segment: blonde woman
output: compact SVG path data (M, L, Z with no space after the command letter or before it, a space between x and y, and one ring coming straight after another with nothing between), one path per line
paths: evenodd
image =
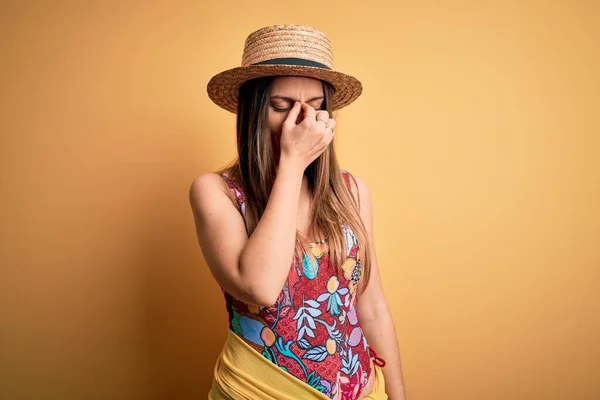
M216 74L208 84L208 96L220 107L237 114L237 159L223 170L198 176L191 185L190 196L200 246L213 276L222 289L229 318L229 335L216 365L209 399L385 399L400 400L405 398L400 358L394 325L382 290L373 240L373 222L371 202L366 184L339 166L333 146L336 124L331 112L350 104L361 94L362 86L356 78L334 70L330 41L323 33L310 27L295 25L275 25L253 32L246 40L241 66Z

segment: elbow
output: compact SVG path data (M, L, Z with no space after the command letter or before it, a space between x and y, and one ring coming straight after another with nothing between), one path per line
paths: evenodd
M240 278L239 282L244 282L243 284L237 283L237 284L230 282L229 285L221 286L224 290L235 298L245 303L261 307L270 307L276 303L280 293L273 293L273 290L268 290L267 288L263 288L246 279Z
M258 295L254 296L255 301L253 302L257 305L263 307L269 307L273 306L276 302L279 294L273 295L259 294L261 295Z
M240 281L244 282L243 289L243 296L242 300L248 303L263 307L269 307L275 304L281 292L282 288L275 281L274 283L272 274L266 275L256 273L257 268L245 267L240 262L239 277ZM251 273L243 273L248 270Z
M245 285L245 287L240 290L238 289L237 293L232 293L236 298L248 304L255 305L261 307L270 307L276 303L279 293L276 294L268 291L259 289L249 285Z
M255 278L255 280L248 280L244 293L248 303L263 307L270 307L275 304L281 292L280 289L277 293L273 288L274 286L269 284L267 279L259 279Z

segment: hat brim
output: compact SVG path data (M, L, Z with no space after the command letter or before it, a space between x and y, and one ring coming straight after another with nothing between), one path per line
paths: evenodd
M358 98L362 92L362 84L354 77L340 72L316 67L276 64L278 65L254 65L243 67L238 67L224 71L212 77L207 86L208 97L220 107L233 113L237 113L237 102L239 89L242 84L250 79L268 76L298 76L314 78L326 81L332 84L336 89L331 110L338 110L348 105Z

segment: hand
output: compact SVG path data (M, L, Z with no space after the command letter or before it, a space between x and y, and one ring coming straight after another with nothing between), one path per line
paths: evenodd
M327 111L317 111L312 107L304 103L296 102L289 112L282 126L282 131L280 140L281 152L280 162L286 162L291 161L300 165L303 171L320 155L321 155L333 140L336 121L330 117ZM303 119L297 123L301 109L303 112Z

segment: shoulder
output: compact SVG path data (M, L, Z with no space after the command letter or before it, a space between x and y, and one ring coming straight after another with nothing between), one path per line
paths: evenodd
M222 187L223 178L219 174L215 172L209 172L198 176L191 182L190 189L190 195L193 196L203 195L208 192L214 191Z
M189 196L190 202L194 211L199 211L202 206L208 204L222 200L224 197L231 199L231 195L228 193L227 186L222 175L216 172L209 172L198 176L191 182L189 189Z

